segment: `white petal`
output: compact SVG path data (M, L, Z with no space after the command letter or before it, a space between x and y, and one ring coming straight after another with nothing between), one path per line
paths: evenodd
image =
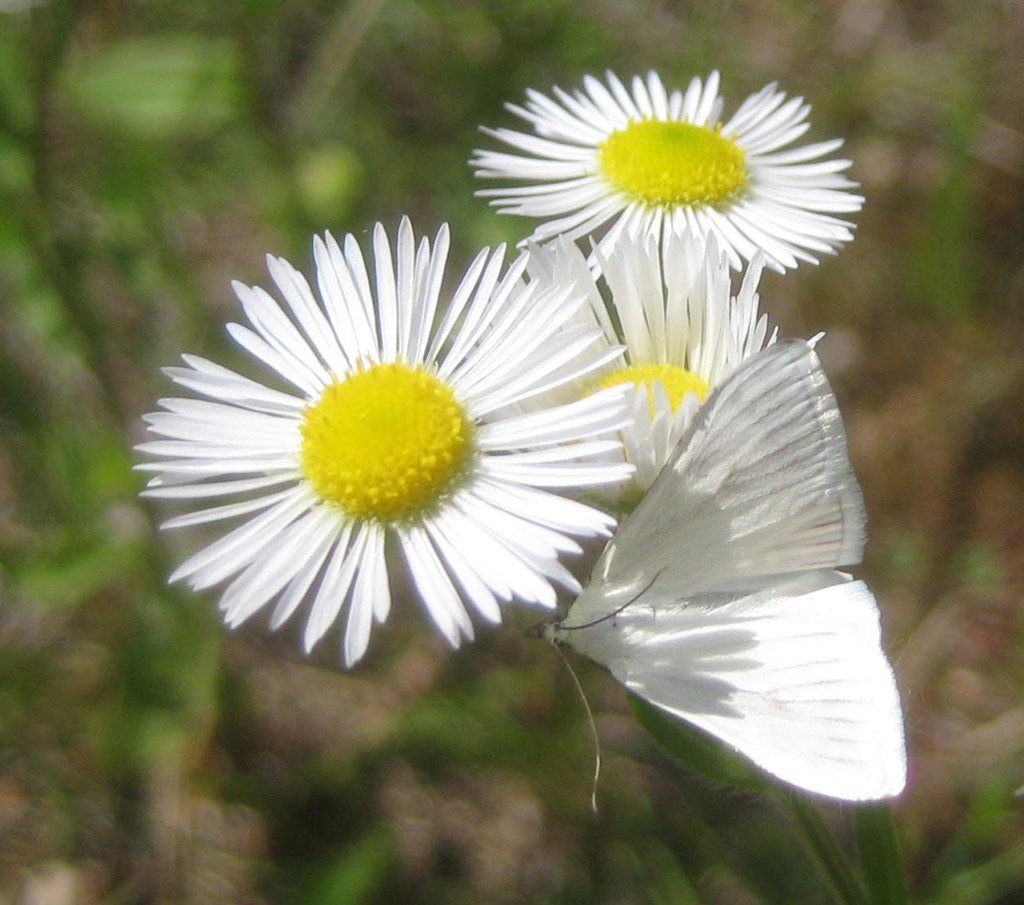
M315 553L337 533L337 519L330 514L325 518L324 507L320 507L302 516L282 531L274 547L268 555L254 561L226 588L219 602L226 623L233 628L240 624L261 608L287 584L304 571L311 569L314 577L320 567Z
M423 529L415 525L398 532L400 545L406 558L418 593L435 623L452 647L459 647L462 635L473 639L473 629L458 595L440 564L435 550Z
M303 646L307 654L336 621L345 602L356 570L361 567L361 556L365 543L365 532L347 523L334 547L326 565L319 589L313 602L303 635Z

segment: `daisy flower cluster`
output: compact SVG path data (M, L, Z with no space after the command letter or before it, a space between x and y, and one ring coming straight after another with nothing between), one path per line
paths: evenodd
M300 615L302 643L308 652L336 626L345 665L359 662L406 580L442 636L453 646L474 636L474 618L495 623L512 600L553 609L560 589L577 593L581 586L568 564L586 539L608 537L617 520L647 489L709 389L776 336L758 310L757 284L764 266L782 271L834 251L852 238L851 224L837 216L857 211L863 201L843 174L850 162L830 157L841 141L795 145L808 128L808 106L768 85L724 119L717 74L670 92L655 73L626 84L610 74L584 78L582 91L529 92L524 106L508 105L532 130L485 129L509 150L478 150L471 160L479 176L516 184L482 190L501 211L541 221L511 263L503 247L482 250L455 278L448 272L449 228L419 239L406 218L392 231L377 223L368 242L328 233L313 238L313 283L281 257L266 259L275 292L234 283L245 323L228 324L229 335L266 373L259 380L192 354L165 374L190 395L165 398L145 419L152 438L138 446L149 479L143 494L186 508L163 525L214 534L170 576L199 590L220 586L219 608L230 627L264 611L274 629Z

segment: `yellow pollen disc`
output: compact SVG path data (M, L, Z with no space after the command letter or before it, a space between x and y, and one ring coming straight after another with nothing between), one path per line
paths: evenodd
M353 518L393 522L419 514L439 504L466 469L472 448L471 426L449 387L432 374L400 363L381 363L357 371L329 385L315 404L306 409L301 427L301 469L320 497L340 505Z
M687 393L694 392L700 402L703 402L709 389L709 385L697 375L679 366L668 364L647 364L630 366L607 373L598 382L597 387L603 389L624 383L631 383L638 389L642 386L646 388L648 401L649 414L652 419L655 413L652 383L655 379L660 382L666 393L673 412L677 410Z
M678 121L643 120L631 122L623 129L612 132L598 147L601 172L612 184L631 196L653 205L705 205L720 207L736 200L748 184L743 152L732 140L721 135L720 126L712 129Z

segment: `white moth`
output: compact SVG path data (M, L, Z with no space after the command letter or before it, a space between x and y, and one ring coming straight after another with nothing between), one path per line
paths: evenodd
M826 376L809 342L778 342L746 361L710 395L643 500L610 540L587 585L562 622L546 625L544 636L569 645L607 667L628 689L665 711L721 739L782 780L815 793L851 801L880 799L898 794L906 783L906 759L901 705L891 668L881 647L878 608L869 588L836 568L860 562L865 538L863 500L849 461L843 423Z

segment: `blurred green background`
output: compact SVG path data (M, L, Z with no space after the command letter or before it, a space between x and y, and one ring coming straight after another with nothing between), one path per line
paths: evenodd
M140 415L173 390L158 370L187 350L247 368L222 328L238 314L229 279L268 285L262 255L273 251L309 272L312 231L356 232L409 213L420 233L453 223L452 278L481 245L521 239L531 224L489 211L466 163L484 125L515 125L501 104L611 68L624 77L655 67L671 87L720 68L727 112L769 80L813 103L811 141L842 135L867 200L854 243L818 267L762 279L762 304L786 336L830 331L820 350L841 398L872 524L864 575L878 594L907 712L912 778L895 810L913 902L976 905L1024 901L1024 700L1024 5L1016 0L722 0L678 3L631 0L327 0L14 2L0 2L0 904L83 903L681 903L797 905L830 901L824 881L772 802L712 785L667 760L628 712L621 689L595 666L578 662L605 748L598 815L589 812L592 745L581 703L556 655L521 631L537 614L517 613L462 651L448 652L413 605L400 606L359 669L345 675L330 641L304 659L293 634L220 628L213 597L165 587L164 575L200 538L155 533L161 513L138 501L131 446L142 438ZM849 809L826 811L843 838Z

